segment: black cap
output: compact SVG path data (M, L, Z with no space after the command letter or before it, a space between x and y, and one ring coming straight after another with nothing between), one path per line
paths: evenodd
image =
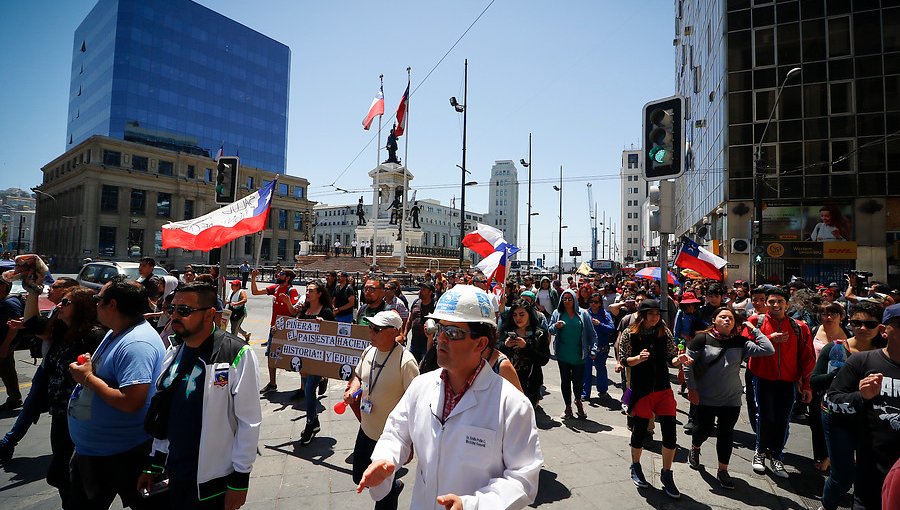
M427 288L433 292L435 292L435 287L433 283L427 281L423 281L418 283L419 288Z
M660 302L655 299L644 299L639 306L639 312L645 312L651 310L660 310Z

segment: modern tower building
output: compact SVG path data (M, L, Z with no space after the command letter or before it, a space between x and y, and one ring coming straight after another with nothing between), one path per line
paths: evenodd
M285 173L290 62L290 51L287 46L190 0L99 0L77 29L74 37L66 146L67 151L96 134L190 154L213 157L222 145L226 155L239 155L245 165L280 173Z
M677 182L675 209L678 234L691 235L717 250L732 264L728 279L752 277L755 281L781 282L794 276L822 282L843 281L842 274L853 268L874 272L874 279L900 283L900 259L896 258L900 229L900 147L891 139L900 129L900 7L895 2L725 1L675 0L676 91L688 99L684 130L689 146L685 176ZM762 214L759 239L752 239L757 211Z
M492 167L489 188L488 213L485 218L488 224L502 231L507 242L521 247L517 241L519 198L517 174L517 169L513 160L497 160Z
M645 229L646 220L644 219L646 207L648 184L641 176L640 161L642 155L641 150L631 150L622 151L622 165L620 170L621 196L620 240L621 252L624 262L628 264L640 261L645 259L646 247L650 246L643 237L643 232L650 232Z

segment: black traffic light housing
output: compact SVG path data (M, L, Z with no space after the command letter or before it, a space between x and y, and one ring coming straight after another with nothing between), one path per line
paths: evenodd
M645 179L649 181L677 178L684 173L684 140L683 133L684 111L684 98L680 96L673 96L653 101L646 104L643 109L643 147L644 157L643 174Z
M236 201L238 177L239 165L239 157L219 157L217 164L215 180L215 202L218 204L229 204Z

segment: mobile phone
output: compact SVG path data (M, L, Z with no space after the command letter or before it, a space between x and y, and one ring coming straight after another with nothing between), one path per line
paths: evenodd
M163 492L167 491L169 488L169 479L165 479L155 483L151 486L149 490L142 490L141 494L143 498L148 498L156 495Z
M516 333L514 332L509 332L508 334L508 338L513 339L517 337Z

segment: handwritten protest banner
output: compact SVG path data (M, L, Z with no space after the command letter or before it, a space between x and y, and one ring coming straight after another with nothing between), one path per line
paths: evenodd
M317 375L336 379L349 380L363 351L369 346L370 331L367 326L336 322L298 319L287 316L278 316L276 320L272 341L274 346L270 355L276 362L275 367L310 375Z

